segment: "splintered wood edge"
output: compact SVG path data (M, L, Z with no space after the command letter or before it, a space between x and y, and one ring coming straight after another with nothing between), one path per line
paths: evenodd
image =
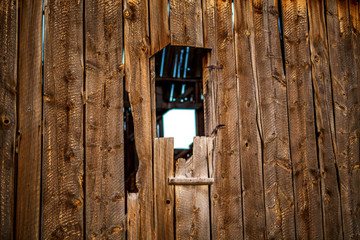
M210 185L214 183L214 178L176 178L170 177L172 178L168 178L168 183L171 185Z

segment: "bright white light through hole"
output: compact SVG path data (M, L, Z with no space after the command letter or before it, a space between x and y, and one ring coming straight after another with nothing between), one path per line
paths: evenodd
M164 137L174 137L174 149L189 149L193 141L193 139L196 135L196 113L194 109L172 109L167 112L163 115L163 119Z

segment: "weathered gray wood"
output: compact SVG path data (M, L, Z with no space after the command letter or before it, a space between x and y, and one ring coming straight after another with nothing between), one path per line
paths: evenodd
M168 185L168 178L174 176L174 159L173 161L174 153L174 138L155 138L154 141L154 198L155 208L154 212L155 218L155 233L156 239L174 239L174 206L175 202L174 195L174 186Z
M175 185L175 205L176 227L176 239L210 239L210 226L209 193L209 186L187 186ZM208 152L213 150L208 148L207 140L212 141L212 138L200 137L195 137L194 140L193 156L186 161L185 159L178 159L176 165L176 171L175 178L186 178L188 177L193 178L208 177L208 159L207 161Z
M122 5L121 1L95 0L85 0L85 41L86 45L85 54L85 64L86 70L85 89L86 97L85 118L86 140L85 144L86 160L86 239L125 239L125 201L124 168L123 105L123 76L122 53L123 48Z
M327 0L327 27L331 73L333 93L335 124L336 159L339 171L343 227L344 235L344 239L355 239L360 237L360 215L358 214L360 203L360 167L359 146L360 116L359 103L360 99L359 88L359 81L356 76L356 63L353 53L354 45L352 41L353 36L351 25L349 5L348 1L332 0Z
M168 0L150 0L149 3L150 16L150 20L151 32L150 30L151 38L151 55L152 55L159 51L168 45L170 42L169 20L168 15Z
M18 165L17 188L16 219L16 226L15 239L39 239L40 233L40 210L41 188L41 161L42 121L42 24L43 0L36 1L20 1L19 34L19 69L18 132L20 141L18 144Z
M141 239L140 236L140 211L139 198L139 194L137 193L128 193L127 196L127 239L130 240L136 240Z
M307 0L307 6L309 17L309 39L311 55L312 73L316 119L317 140L319 164L321 173L321 188L322 206L324 229L324 239L342 239L343 236L342 229L340 194L338 186L338 177L335 158L335 150L333 145L334 131L333 107L331 81L329 65L329 59L324 10L324 3L321 1L311 1Z
M210 185L214 183L214 178L169 178L168 180L168 184L173 185Z
M320 179L318 164L315 131L315 123L313 103L310 54L308 42L308 29L306 1L302 0L293 1L291 0L282 0L282 13L285 51L286 73L290 136L291 141L291 154L293 166L296 227L296 238L319 239L323 239L323 230L321 206Z
M203 32L202 9L202 5L201 0L189 0L185 1L171 0L169 1L170 7L170 26L171 44L174 45L188 46L199 47L203 47Z
M79 239L84 237L83 227L84 223L83 214L84 201L83 184L83 100L82 96L84 75L83 48L83 1L63 1L47 0L45 4L45 35L44 58L44 100L43 104L44 122L43 136L42 199L42 238L47 239L55 238L72 239Z
M1 57L0 64L0 146L0 239L13 239L14 201L14 171L16 127L16 102L17 80L17 22L17 1L2 1L0 5L0 20L1 24L0 31L0 53Z

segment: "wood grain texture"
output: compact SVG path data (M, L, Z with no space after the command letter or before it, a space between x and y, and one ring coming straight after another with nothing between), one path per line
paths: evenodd
M291 143L291 153L293 166L296 226L296 237L303 239L319 239L323 238L323 230L321 206L320 179L318 164L315 131L315 123L311 70L310 53L307 39L308 35L307 8L305 0L299 0L295 1L287 0L282 0L282 7L283 12L282 16L284 33L286 73L288 106L289 112L289 123Z
M321 188L322 206L324 230L324 239L342 239L343 235L342 230L341 209L340 194L338 186L338 177L335 156L335 149L333 145L334 134L334 119L331 82L329 63L329 58L324 11L324 3L321 1L307 1L307 5L309 17L309 39L311 55L312 73L316 120L316 131L319 163L321 174Z
M151 104L151 83L149 57L150 51L148 21L148 8L147 1L135 0L125 0L124 14L125 18L124 27L125 55L126 90L129 94L129 98L131 106L132 115L134 120L134 133L136 149L139 159L139 168L137 175L136 183L139 190L140 218L141 239L150 239L154 238L153 189L152 148L153 147L152 140L153 138Z
M151 51L151 55L153 55L168 45L170 42L169 20L168 13L168 0L149 0L150 20L150 24L151 28L150 31Z
M86 239L125 239L125 212L124 159L123 112L123 78L124 66L122 62L123 42L122 1L95 0L85 0L85 39L86 47L85 52L86 74L85 85L86 99L85 118L86 140L85 144L86 162Z
M155 196L154 202L155 206L154 210L155 220L155 233L156 239L174 239L174 205L175 201L174 196L174 186L169 185L168 178L174 176L174 138L155 138L154 141L154 198Z
M1 23L0 32L0 52L1 56L0 65L0 147L0 239L13 239L14 202L14 194L15 144L17 120L16 119L16 103L17 81L17 32L17 1L1 1L0 6L0 19Z
M202 8L202 0L187 0L183 1L173 0L169 0L170 8L170 27L171 45L176 45L198 47L204 47L203 38L203 31Z
M42 215L42 238L47 239L78 239L83 237L84 231L83 207L84 203L83 180L83 102L82 96L84 75L83 56L83 1L64 1L48 0L45 4L45 35L44 58L44 102L43 111L44 115L43 146L43 157L42 204L43 208Z
M236 61L237 87L238 92L239 124L240 151L243 198L244 239L264 239L266 235L265 213L262 156L261 127L259 123L260 122L258 90L258 85L256 75L255 57L253 52L255 47L253 22L251 22L253 9L250 1L238 1L234 3L235 13L235 24L234 28Z
M342 1L328 0L326 5L327 11L327 26L329 49L330 63L333 93L335 124L336 159L339 170L343 227L344 235L344 239L355 239L360 237L360 216L359 212L360 200L360 190L359 186L360 182L360 177L359 136L360 126L359 95L359 81L356 76L356 63L353 53L354 45L352 41L354 34L351 29L351 25L349 5L349 1Z
M140 236L140 211L139 198L139 194L137 193L128 193L127 198L127 239L130 240L136 240L141 239Z
M20 1L19 34L19 82L18 121L18 132L20 141L18 147L18 165L17 188L16 219L16 228L15 239L39 239L40 233L40 213L41 191L41 183L42 121L42 26L43 0L35 1Z
M205 185L190 186L188 185L175 185L175 204L176 226L176 239L180 240L183 239L210 239L210 226L209 193L209 187ZM189 177L191 178L208 177L208 152L213 150L208 148L207 140L211 141L211 138L201 137L195 137L194 140L193 156L186 161L185 159L178 159L176 165L176 171L175 178L185 178Z

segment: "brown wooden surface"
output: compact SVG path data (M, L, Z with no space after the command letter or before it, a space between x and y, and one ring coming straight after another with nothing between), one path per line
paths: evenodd
M173 160L174 156L174 138L155 138L154 141L154 201L155 207L154 206L155 225L155 239L174 239L174 186L169 185L168 178L174 176L174 164Z
M353 53L354 46L352 42L353 34L350 27L350 21L348 1L329 1L327 3L327 27L329 46L329 51L333 93L335 125L336 158L339 170L343 227L344 235L344 239L355 239L360 237L360 215L358 214L360 203L360 177L359 136L359 121L360 117L359 104L359 81L356 77L356 65Z
M44 58L44 106L43 110L44 116L43 144L42 215L42 238L47 239L55 238L62 239L77 239L83 237L83 209L84 205L83 180L83 104L82 96L84 75L83 70L83 1L61 1L47 0L45 8L45 35Z
M0 53L1 57L0 64L0 239L13 239L14 202L14 171L15 167L14 158L15 153L16 121L16 102L17 80L17 1L2 1L0 4L0 20L1 24L0 31Z
M175 201L176 231L176 239L210 239L210 226L209 191L209 187L205 185L198 185L194 186L184 185L175 185ZM189 177L191 178L208 177L208 159L207 161L208 151L212 151L212 149L208 149L208 137L195 137L194 140L193 156L186 161L185 159L178 159L176 165L176 171L175 178L185 178ZM209 138L210 141L213 140Z
M137 193L128 193L127 196L127 239L130 240L136 240L141 239L140 236L140 211L139 198L138 200L139 194Z
M323 238L323 232L321 206L320 179L317 156L316 140L315 135L315 124L312 87L310 53L307 40L308 36L308 27L306 1L304 0L293 1L289 0L282 0L282 7L283 12L282 16L284 33L286 73L288 106L289 112L289 122L291 145L291 153L293 166L296 226L296 238L317 239Z
M151 41L151 55L152 55L159 51L168 45L170 42L169 20L168 15L168 0L149 0L150 19L150 23L151 29L150 33Z
M43 0L35 1L21 1L19 7L20 7L19 26L19 88L18 123L18 132L20 141L18 144L18 165L17 188L16 219L16 228L15 239L39 239L40 233L40 223L41 175L41 162L42 123L42 24Z
M171 44L176 45L198 47L203 47L203 31L202 8L202 0L191 0L183 1L173 0L169 0L170 8L170 28Z
M124 6L124 15L125 19L124 30L125 52L126 90L129 94L129 98L131 106L132 115L134 120L134 133L136 149L139 159L139 167L136 178L137 186L139 190L140 217L141 239L152 239L154 235L153 202L152 151L152 129L151 96L149 58L150 51L149 40L148 17L148 8L147 1L135 0L126 0Z
M123 77L124 67L122 63L123 42L122 35L123 31L122 22L122 2L102 0L93 1L85 0L85 41L86 45L85 56L86 77L85 82L86 101L85 116L85 122L86 184L86 238L91 239L125 239L125 212L124 159L123 114Z
M307 1L309 18L309 39L311 55L312 73L316 119L316 129L318 150L318 154L321 177L321 187L322 205L324 229L324 239L343 239L342 228L341 211L339 186L337 170L335 158L335 149L333 145L334 134L334 126L332 93L330 72L329 65L329 58L324 11L324 3L320 1Z

